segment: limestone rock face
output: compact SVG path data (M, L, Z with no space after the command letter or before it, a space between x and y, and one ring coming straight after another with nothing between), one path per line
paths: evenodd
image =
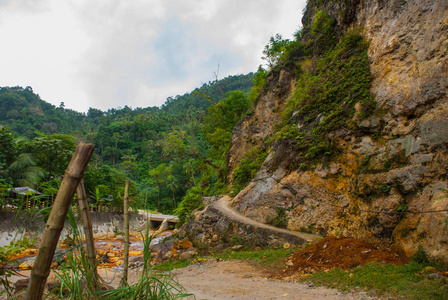
M241 160L244 153L254 146L259 146L264 144L266 139L270 137L275 131L274 125L280 121L281 117L280 113L282 110L286 101L291 95L295 81L292 75L287 70L282 70L277 78L272 73L268 77L268 85L264 93L260 96L256 106L255 111L252 115L248 115L241 119L232 133L232 145L229 151L228 157L229 157L230 178L232 178L233 172Z
M446 189L448 185L448 156L448 1L444 0L363 0L353 1L351 18L342 20L337 12L340 8L331 1L323 5L337 20L340 29L362 26L365 37L370 41L369 52L371 70L374 78L371 91L382 113L363 120L358 120L357 125L364 134L355 134L348 130L334 134L341 153L329 163L313 165L303 170L298 167L297 154L288 142L275 143L255 179L233 199L233 206L243 214L262 222L275 215L278 208L285 208L289 229L325 234L351 236L381 245L394 245L402 248L411 255L420 243L430 254L441 257L448 255L448 195ZM238 123L232 136L232 146L229 155L229 169L232 174L246 150L255 145L260 145L275 132L275 125L279 123L281 111L294 90L294 77L285 70L279 76L270 76L265 92L261 95L253 113ZM312 18L310 11L304 18Z
M419 117L426 113L429 105L433 104L447 95L448 83L447 73L448 61L448 18L446 1L416 0L408 1L394 0L392 1L365 1L360 5L359 18L359 25L364 26L366 36L371 42L369 50L369 56L372 62L371 66L374 77L373 92L378 103L388 108L390 115L387 120L401 116L408 117L414 115Z

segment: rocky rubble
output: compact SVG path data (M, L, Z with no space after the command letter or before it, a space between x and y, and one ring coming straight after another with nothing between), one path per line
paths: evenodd
M157 262L161 262L172 258L183 259L192 259L196 255L198 251L189 240L184 239L184 240L173 239L154 245L151 249L151 258Z

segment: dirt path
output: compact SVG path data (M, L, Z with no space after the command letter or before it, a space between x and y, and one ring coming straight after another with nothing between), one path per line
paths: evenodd
M258 299L262 300L267 299L298 299L302 300L321 299L374 299L362 293L352 294L345 294L333 289L329 289L310 285L279 281L267 279L258 269L243 261L215 261L200 264L196 264L180 269L173 271L179 281L189 292L194 294L198 300L205 299L227 300L227 299L250 300Z
M188 292L194 294L197 300L226 300L230 299L243 300L293 299L302 300L329 299L327 300L376 299L366 295L365 293L342 293L334 289L329 289L321 287L315 287L311 285L273 280L266 278L260 270L243 261L231 260L233 261L213 261L194 264L184 268L174 270L172 273L181 285L185 287ZM103 269L99 269L99 273L105 281L115 287L119 285L121 281L121 272L117 273L109 269L107 272ZM138 270L131 269L129 273L129 283L133 284L140 278L141 274ZM22 271L22 275L29 276L30 271ZM15 282L20 277L12 276L11 281ZM0 295L0 300L7 300L6 295ZM50 274L49 280L54 279L54 274ZM190 296L189 300L194 299Z
M313 243L318 241L322 239L322 237L317 235L303 233L279 228L272 226L253 220L242 215L236 211L229 207L229 202L225 199L229 197L224 197L219 200L209 205L213 207L223 213L228 217L235 220L261 228L267 229L274 232L282 233L296 236L305 240Z
M242 261L233 260L231 261L212 261L193 264L187 267L172 271L172 273L178 281L187 291L195 296L197 300L226 300L230 299L243 300L264 300L279 299L310 300L322 299L331 300L350 300L354 299L363 300L378 299L368 296L365 292L351 293L342 293L337 290L320 287L315 287L311 284L306 284L281 281L266 278L260 270L246 262ZM131 270L129 274L129 283L131 284L137 281L140 275L138 271ZM112 286L118 286L120 280L119 276L114 276L113 272L109 272L105 279L109 280L113 278ZM190 297L189 300L194 299L194 297Z

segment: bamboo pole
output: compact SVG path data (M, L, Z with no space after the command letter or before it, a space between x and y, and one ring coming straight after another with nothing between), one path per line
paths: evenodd
M91 267L91 279L94 285L96 291L98 287L98 280L99 276L97 271L96 258L96 253L94 243L92 226L92 222L90 216L84 184L83 180L81 180L77 188L78 200L79 208L82 219L85 235L87 247L87 252L89 260Z
M47 222L45 228L33 268L30 275L30 280L25 300L41 300L45 286L46 281L50 272L50 268L62 229L72 200L76 190L93 153L94 149L92 144L80 142L76 149L74 154L65 172L65 175L61 184Z
M124 199L124 227L125 235L124 256L124 260L123 265L124 265L122 282L122 286L126 286L128 285L127 281L128 273L128 268L129 246L129 218L128 205L129 189L130 181L126 180L125 184Z

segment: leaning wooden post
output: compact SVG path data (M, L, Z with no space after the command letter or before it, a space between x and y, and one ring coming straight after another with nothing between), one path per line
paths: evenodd
M129 220L128 205L129 189L130 181L126 180L125 184L124 199L124 227L125 235L124 256L124 260L123 264L124 266L122 282L122 286L126 286L128 285L127 281L128 273L128 268L129 246Z
M81 179L94 151L94 147L92 144L80 142L76 149L74 154L65 172L65 175L61 184L47 222L45 228L33 268L30 275L30 280L25 300L41 300L47 278L50 272L50 268L62 229L73 197Z
M83 180L81 180L77 188L78 200L79 208L82 219L86 240L87 248L87 252L89 260L91 267L91 274L92 278L91 279L94 285L95 291L98 287L98 278L99 276L97 272L96 259L96 253L94 243L92 226L92 222L90 217L90 213L88 209L88 204Z

